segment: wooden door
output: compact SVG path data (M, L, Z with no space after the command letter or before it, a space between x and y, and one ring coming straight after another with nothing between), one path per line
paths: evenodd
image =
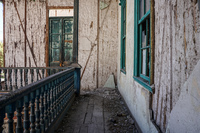
M65 66L69 65L72 61L73 57L73 18L71 17L62 17L64 18L52 17L54 18L50 18L49 37L49 65L52 66Z

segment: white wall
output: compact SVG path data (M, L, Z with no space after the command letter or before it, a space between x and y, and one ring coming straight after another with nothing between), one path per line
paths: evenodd
M150 120L149 109L149 91L136 82L135 82L133 78L134 60L133 61L134 55L134 5L134 1L132 0L127 0L127 18L126 45L126 74L120 72L120 43L119 43L118 44L119 49L118 50L118 74L117 78L118 86L120 92L124 98L132 114L136 120L142 131L142 132L146 133L148 132L155 133L157 132ZM121 7L119 10L119 21L120 23L121 21ZM120 40L120 35L121 27L119 22L119 37L118 43Z

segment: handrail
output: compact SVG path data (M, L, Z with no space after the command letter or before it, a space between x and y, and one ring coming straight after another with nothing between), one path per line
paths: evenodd
M20 88L36 81L44 78L51 75L64 70L69 69L69 67L0 67L0 72L1 76L0 77L0 91L7 92L14 91Z
M25 132L30 130L32 132L47 132L54 127L54 123L58 120L60 115L66 112L66 110L70 105L75 93L79 93L80 85L80 68L71 68L67 68L67 70L62 71L40 80L36 82L4 95L0 97L0 132L4 131L3 130L2 126L4 123L5 113L7 113L8 122L7 120L8 128L8 132L13 133L13 119L14 113L16 110L17 122L16 129L16 133ZM22 111L24 112L24 116L22 116ZM24 126L22 126L22 119L23 123ZM29 112L30 114L30 120L29 117Z

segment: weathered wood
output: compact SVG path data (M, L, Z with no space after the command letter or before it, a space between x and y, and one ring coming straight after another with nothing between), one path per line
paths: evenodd
M39 81L26 86L16 91L12 92L12 95L8 94L3 95L0 100L0 113L3 113L2 115L0 114L0 125L2 125L5 114L4 109L6 106L6 112L8 115L8 122L9 132L13 132L13 119L15 108L17 111L17 121L16 132L32 133L36 133L45 132L49 132L52 127L56 127L53 125L58 121L62 120L62 114L66 112L74 98L74 91L75 93L74 86L74 68L68 68L70 69L55 74ZM24 124L22 127L22 105L24 105ZM29 101L30 103L30 122L29 119ZM59 95L59 88L62 88ZM61 108L57 108L60 104ZM1 127L0 130L4 130ZM16 108L15 107L16 104Z
M22 133L23 132L22 119L22 112L21 114L22 110L22 106L23 108L22 104L22 100L18 100L17 103L16 112L17 110L17 116L16 114L17 118L17 122L16 129L16 133Z
M78 62L78 25L79 19L78 21L79 17L79 0L74 0L74 24L73 29L74 27L73 34L73 62L79 63Z
M24 124L24 133L29 133L30 122L29 119L29 96L24 96L24 122L23 120Z

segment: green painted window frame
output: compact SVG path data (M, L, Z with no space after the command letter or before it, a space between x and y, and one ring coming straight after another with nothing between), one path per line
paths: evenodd
M121 42L120 57L120 67L121 73L122 71L125 75L126 73L126 0L120 0L121 10Z
M145 10L146 6L145 4L147 0L143 0L144 11L143 9L144 16L140 16L140 4L141 0L134 0L134 40L134 72L133 76L134 80L140 84L144 87L151 92L152 92L151 81L150 77L151 73L151 34L150 24L151 22L150 15L151 11L150 10L150 6L148 11ZM142 64L142 60L144 56L142 58L142 52L146 52L145 59L146 62L145 67L145 74L146 75L142 74L142 66L145 66L143 65ZM144 30L146 35L145 36L146 45L144 46L143 47L142 40L142 34L143 28L146 30ZM149 59L149 63L148 61Z

